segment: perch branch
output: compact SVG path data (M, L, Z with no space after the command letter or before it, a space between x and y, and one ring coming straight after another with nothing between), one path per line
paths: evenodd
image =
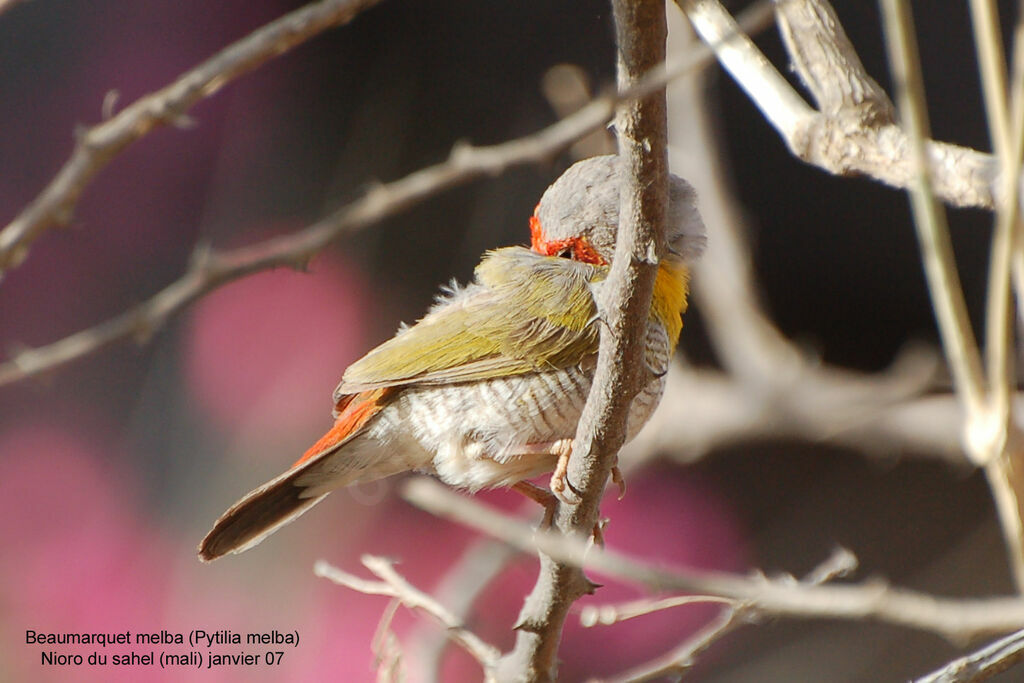
M659 255L664 252L664 226L668 204L667 118L664 89L621 105L616 118L621 174L619 221L614 258L598 303L602 322L598 359L591 388L574 437L568 476L580 498L569 504L560 504L553 524L564 534L590 535L598 522L599 503L619 450L625 441L626 424L633 398L650 378L644 375L644 342ZM578 566L541 554L538 580L524 603L518 619L515 647L500 662L501 677L510 680L553 681L557 679L557 657L562 628L570 606L580 597L593 591L593 587ZM644 75L664 62L667 31L664 2L660 0L612 0L618 55L618 87L625 90L643 81Z
M93 177L127 146L160 125L179 125L186 121L186 112L197 102L214 94L228 83L329 28L346 23L379 0L322 0L287 14L234 43L181 76L168 86L142 97L116 115L80 134L72 155L43 191L10 223L0 232L0 276L26 258L31 243L50 227L68 223L83 190Z

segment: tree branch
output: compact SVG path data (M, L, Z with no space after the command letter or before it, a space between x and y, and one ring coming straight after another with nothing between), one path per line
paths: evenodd
M994 642L967 656L955 660L930 674L915 680L914 683L974 683L986 680L1009 669L1024 659L1024 629Z
M302 230L232 251L199 250L188 272L148 300L121 315L47 345L15 353L10 360L0 364L0 387L52 370L130 336L146 341L169 317L197 299L227 283L259 271L282 266L303 268L309 259L334 240L357 231L447 189L484 176L494 176L512 166L546 161L581 137L605 125L614 114L616 105L656 91L673 79L714 62L712 49L702 45L674 63L656 68L638 84L597 98L573 114L533 134L491 146L475 147L465 143L456 144L446 161L421 169L397 181L373 187L366 195ZM743 26L749 29L764 25L770 4L755 6L744 15Z
M597 525L600 499L619 450L625 440L627 418L632 400L650 378L645 375L644 351L647 324L659 255L664 251L664 225L668 204L667 123L664 90L660 90L642 99L632 100L620 108L616 123L623 174L615 255L598 304L603 323L597 367L589 395L577 428L568 476L581 498L574 504L560 504L554 525L564 534L589 535ZM503 680L555 681L557 677L557 651L565 618L573 601L594 589L578 567L541 554L539 576L520 613L514 649L502 658L499 670ZM664 3L659 0L613 0L618 50L618 88L626 90L641 82L646 74L664 62L667 31Z
M186 112L197 102L214 94L228 83L329 28L347 23L359 13L381 0L322 0L287 14L234 43L181 76L168 86L142 97L110 119L87 130L79 136L72 155L39 196L0 232L0 279L5 271L16 266L27 256L31 243L50 227L69 223L82 191L95 175L126 147L160 125L180 125L187 121Z
M638 683L658 679L668 675L681 676L694 666L698 657L716 642L731 632L744 625L756 622L762 615L750 603L710 596L682 596L660 602L667 603L671 600L679 602L686 599L710 601L714 600L728 602L717 617L684 642L670 651L652 660L637 666L607 680L621 683ZM855 556L844 548L838 548L833 554L801 581L801 585L819 585L840 577L846 576L856 570L858 562ZM581 618L587 617L585 610Z
M361 559L363 565L382 581L370 581L347 573L322 560L317 561L313 570L315 575L364 594L388 596L394 598L410 609L417 609L425 612L438 621L446 630L446 635L470 654L483 668L487 679L491 680L492 671L500 653L495 647L487 643L465 627L461 621L446 608L430 596L411 585L408 581L394 570L393 563L387 559L365 554Z
M741 86L783 138L795 157L838 175L862 174L896 187L906 188L914 181L915 168L905 132L890 120L891 104L866 73L829 6L819 0L786 0L776 4L781 24L790 21L799 29L783 28L783 39L800 36L800 47L788 46L796 69L825 111L811 109L758 49L735 25L734 21L717 0L676 0L706 43L713 45L722 65ZM999 162L994 156L948 143L928 141L928 156L936 194L951 205L994 208L998 194ZM809 68L805 55L816 59L814 68ZM812 47L816 42L829 47L821 51Z
M653 592L678 591L718 596L746 602L766 615L804 619L829 619L884 622L937 634L957 644L979 637L1010 632L1024 627L1024 597L945 598L894 587L879 579L850 585L805 586L786 578L775 579L661 566L633 559L615 551L592 546L579 537L536 529L472 499L458 494L430 478L420 477L406 481L402 490L403 497L417 507L503 541L522 551L547 555L561 562L644 586Z

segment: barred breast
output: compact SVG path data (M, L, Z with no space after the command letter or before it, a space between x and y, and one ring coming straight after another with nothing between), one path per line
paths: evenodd
M512 484L553 470L556 458L537 446L573 437L592 382L594 360L582 365L550 371L446 386L409 387L368 426L366 439L390 448L393 457L402 459L409 467L435 472L444 482L471 490ZM646 362L652 379L633 402L627 426L627 440L635 436L657 406L663 392L671 345L664 327L652 321L647 330Z

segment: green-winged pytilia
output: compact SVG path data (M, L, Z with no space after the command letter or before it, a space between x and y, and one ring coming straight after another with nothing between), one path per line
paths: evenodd
M335 425L287 471L246 495L222 515L198 548L204 562L250 548L339 488L412 470L432 473L448 484L473 491L490 487L512 487L539 501L552 495L526 480L553 470L552 490L561 495L566 487L565 468L596 365L600 322L595 298L607 275L614 251L619 209L619 162L616 156L600 156L576 163L546 190L531 219L532 248L508 247L486 252L471 283L445 292L422 320L404 329L346 369L334 395ZM660 260L646 334L646 358L650 380L632 403L626 438L634 436L650 416L662 396L667 368L680 332L688 293L689 265L704 249L704 229L690 184L671 175L666 252Z

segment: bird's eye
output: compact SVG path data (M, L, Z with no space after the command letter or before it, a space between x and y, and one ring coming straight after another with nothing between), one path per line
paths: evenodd
M560 258L567 258L571 259L573 256L573 251L572 247L566 246L557 252L556 256Z

